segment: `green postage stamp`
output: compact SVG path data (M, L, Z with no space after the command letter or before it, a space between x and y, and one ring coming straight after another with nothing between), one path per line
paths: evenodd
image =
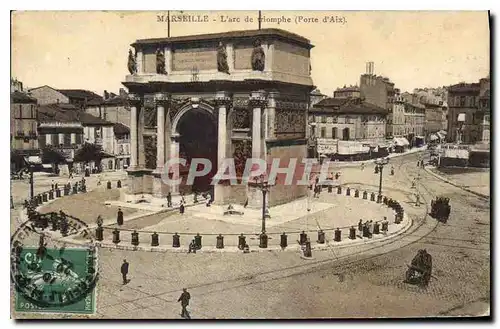
M75 313L80 314L95 314L96 302L95 290L96 276L96 266L95 251L88 248L40 248L26 247L19 250L17 257L17 271L13 275L16 282L15 309L19 312Z

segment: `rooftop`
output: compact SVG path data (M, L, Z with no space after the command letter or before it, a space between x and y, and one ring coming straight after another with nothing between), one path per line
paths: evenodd
M93 92L88 90L78 89L57 89L57 91L61 92L61 93L70 98L75 98L91 100L94 99L102 100L101 96Z
M321 101L313 107L310 111L311 113L320 112L326 112L338 114L382 114L384 115L388 113L388 110L377 106L373 104L363 101L359 99L344 99L328 98Z
M182 36L166 38L139 39L130 46L145 45L156 45L170 43L186 43L200 41L216 41L232 39L255 38L259 37L264 38L274 37L280 39L292 41L306 47L311 48L313 47L308 39L296 34L280 29L273 29L269 28L269 29L235 31L220 33L215 33L195 35Z
M40 122L62 122L66 123L71 122L81 122L83 126L104 125L113 125L113 123L109 122L98 117L92 115L80 110L73 105L69 104L60 104L55 104L41 105L38 110L38 117Z
M14 103L37 103L37 99L32 97L25 93L17 91L13 91L15 92L11 92L11 102Z
M448 92L478 92L479 94L480 88L480 84L478 83L460 83L458 84L452 85L448 87Z

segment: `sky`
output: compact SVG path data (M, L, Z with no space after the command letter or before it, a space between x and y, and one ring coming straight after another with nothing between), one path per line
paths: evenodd
M401 91L411 91L415 88L436 87L462 82L475 82L489 74L490 48L488 15L487 11L414 11L263 11L262 16L269 19L283 17L292 22L278 23L262 22L262 28L279 28L307 37L314 46L311 52L312 74L313 83L326 95L331 96L336 88L346 85L359 84L359 77L365 70L365 62L374 61L375 74L389 77ZM157 15L166 15L166 12L150 11L135 12L131 11L44 11L20 11L12 13L11 28L11 75L30 88L47 85L60 89L88 89L102 95L104 90L117 93L127 74L127 55L131 43L138 39L167 36L167 23L157 22ZM238 30L257 29L258 11L216 11L196 12L190 11L183 14L198 15L208 15L209 22L191 23L171 22L171 36L224 32ZM337 17L336 23L323 23L325 17ZM244 22L247 16L253 18L253 22ZM170 15L181 13L177 11Z

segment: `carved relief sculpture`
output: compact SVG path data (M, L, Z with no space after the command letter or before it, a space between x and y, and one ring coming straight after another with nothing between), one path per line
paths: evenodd
M229 68L227 60L227 54L225 45L221 42L220 41L217 50L217 63L218 71L221 72L229 74Z
M232 128L235 129L241 129L250 128L250 118L249 111L246 109L237 108L232 111Z
M132 53L132 51L133 50L129 49L128 60L128 69L131 75L137 73L136 55Z
M252 70L259 71L264 71L265 63L265 56L263 48L262 48L260 40L257 39L254 44L254 48L252 52L251 58Z
M245 140L241 140L239 141L235 141L234 148L233 156L235 167L235 171L238 178L240 178L243 176L247 159L252 157L251 146L249 142Z
M164 51L158 48L156 52L156 73L159 74L167 74L166 70L165 61L165 56Z

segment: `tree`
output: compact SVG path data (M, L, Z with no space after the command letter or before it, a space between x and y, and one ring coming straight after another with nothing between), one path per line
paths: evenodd
M94 161L97 166L100 166L101 160L103 159L102 148L101 146L91 143L84 143L77 151L74 158L75 162L85 162L83 163L87 164L90 162Z
M42 148L42 162L44 163L48 163L57 165L66 162L66 158L63 153L59 150L49 145Z

